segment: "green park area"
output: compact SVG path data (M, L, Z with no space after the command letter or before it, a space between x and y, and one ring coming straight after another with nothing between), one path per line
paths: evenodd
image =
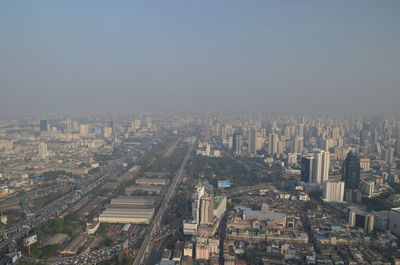
M189 161L187 168L187 175L204 183L209 183L216 187L218 180L225 179L231 180L234 185L254 185L258 183L268 181L268 179L261 179L257 177L257 172L259 165L253 161L249 160L249 161L238 158L230 157L228 156L224 157L212 158L204 156L194 156L191 161ZM269 181L274 181L272 177Z

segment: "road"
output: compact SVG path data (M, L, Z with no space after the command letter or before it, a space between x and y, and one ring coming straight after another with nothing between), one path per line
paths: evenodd
M170 201L174 195L177 185L182 179L184 175L184 169L186 165L191 153L193 149L193 145L191 145L188 150L173 180L169 186L163 201L156 215L152 221L149 227L149 232L146 236L138 253L132 265L137 265L146 264L145 259L149 252L148 245L150 241L153 237L153 235L159 227L161 223L162 217L164 216L166 209L168 209Z
M5 240L0 243L0 250L2 250L13 242L19 240L27 234L33 229L53 217L58 215L80 199L81 199L82 195L89 192L109 178L119 174L124 170L120 163L124 161L125 157L113 161L92 176L88 179L76 185L76 189L70 192L36 212L36 217L28 218L21 222L11 229L12 231Z
M78 264L82 265L95 264L99 262L109 260L117 256L121 249L121 245L116 245L116 246L93 251L88 253L85 253L71 257L59 257L47 259L37 259L23 256L21 259L22 261L31 263L36 264L61 265L71 265Z

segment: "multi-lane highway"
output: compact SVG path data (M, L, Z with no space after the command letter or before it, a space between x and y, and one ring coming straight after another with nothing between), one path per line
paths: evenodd
M121 163L125 158L125 156L107 165L88 179L77 184L74 190L70 192L48 205L39 210L34 217L25 219L10 230L11 232L6 239L0 242L0 250L2 250L13 242L19 240L27 234L31 230L53 217L59 215L63 211L79 200L83 194L89 192L109 178L120 174L124 169Z
M177 185L182 179L184 175L184 169L188 160L193 149L193 145L189 147L189 148L173 180L169 186L164 198L158 211L156 215L152 221L149 227L149 232L146 236L138 253L132 265L137 265L146 264L146 259L148 255L150 250L148 246L150 241L153 237L154 233L156 232L160 225L163 217L165 215L166 209L168 209L170 202L175 192Z

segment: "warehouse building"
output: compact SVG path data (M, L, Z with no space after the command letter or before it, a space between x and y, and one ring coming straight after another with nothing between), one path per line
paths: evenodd
M156 197L150 196L142 197L144 196L120 196L111 200L111 205L128 204L128 205L143 206L154 207L156 201Z
M151 194L156 193L154 194L158 194L161 192L162 188L162 186L152 185L133 185L131 186L126 188L125 190L125 194L127 195L131 195L134 191L141 190L142 190Z
M136 184L141 185L167 185L168 183L168 179L162 178L139 178L136 180Z
M111 200L111 204L106 205L106 209L100 214L99 218L99 222L104 223L122 223L126 224L130 223L135 224L149 224L154 214L154 207L156 198L148 196L149 197L125 196L121 196Z
M109 207L99 215L99 221L102 223L121 223L126 224L130 223L137 224L149 224L151 219L154 214L154 208L145 208L141 209L129 207Z

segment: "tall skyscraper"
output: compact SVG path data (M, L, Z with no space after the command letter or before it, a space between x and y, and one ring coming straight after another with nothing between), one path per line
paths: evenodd
M305 156L307 157L302 157L301 164L301 181L306 182L312 182L313 172L314 157L312 156Z
M48 156L47 145L46 143L40 143L38 149L39 153L39 157L41 158L44 158Z
M329 202L336 202L340 203L343 202L344 196L344 183L343 181L335 180L328 180L324 182L323 189L323 193L324 201Z
M249 155L251 156L255 156L257 152L256 147L256 141L257 139L256 134L256 130L255 128L251 128L249 131Z
M400 157L400 139L396 139L395 144L394 153L396 157Z
M242 147L242 136L239 134L235 134L233 140L234 140L233 144L233 148L236 155L240 156L241 155Z
M270 155L274 155L278 153L279 137L277 134L273 133L269 135L269 139L268 148L269 146L268 153Z
M112 127L105 127L103 131L103 136L106 138L108 138L112 136Z
M304 137L304 124L297 124L296 127L296 136L302 138Z
M329 179L329 173L330 161L329 152L320 150L314 153L313 174L312 181L310 182L318 183L321 185L327 180Z
M66 124L66 128L68 131L69 133L72 129L72 120L71 119L67 119Z
M297 137L296 138L294 142L294 152L297 153L302 153L303 151L303 138Z
M192 216L193 222L198 223L200 220L200 202L205 193L205 189L204 185L202 185L196 187L196 192L194 195L194 199L192 205Z
M89 124L80 124L79 131L80 131L80 135L83 136L88 136L89 134Z
M201 199L200 210L200 224L211 224L213 223L214 211L214 199L213 195L209 194L205 194Z
M351 151L347 154L347 156L343 163L342 172L342 179L345 183L345 189L359 189L360 183L360 161L358 157Z
M152 125L153 127L152 122L152 121L151 117L147 117L145 120L146 124L146 128L148 129L152 129Z
M48 130L48 121L46 120L41 120L40 123L40 131L43 132Z
M393 163L394 149L391 147L384 149L384 157L385 161L389 164Z
M234 146L234 140L235 142L234 137L235 136L230 135L229 137L228 135L228 148L229 150L233 150Z
M140 129L141 127L141 121L140 119L136 119L131 122L131 127L135 129Z

